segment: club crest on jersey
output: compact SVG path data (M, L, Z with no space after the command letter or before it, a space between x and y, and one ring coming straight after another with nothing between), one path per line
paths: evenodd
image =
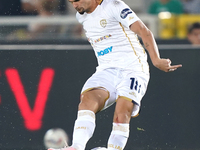
M122 19L125 19L128 15L129 14L133 13L132 12L129 8L126 8L122 10L120 16Z
M102 19L100 22L100 24L104 29L106 27L107 23L106 19Z

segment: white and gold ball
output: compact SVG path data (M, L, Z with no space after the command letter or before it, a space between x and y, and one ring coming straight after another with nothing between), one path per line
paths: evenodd
M44 144L46 148L63 148L65 145L66 147L69 139L67 134L63 129L59 128L53 128L51 129L50 129L45 133L44 138Z

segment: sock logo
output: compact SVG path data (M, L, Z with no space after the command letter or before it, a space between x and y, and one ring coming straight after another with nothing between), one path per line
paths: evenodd
M74 129L87 129L87 128L83 126L81 127L77 127Z
M113 126L113 131L120 131L125 132L129 132L129 126L127 127L122 126L118 125L119 126Z
M122 147L121 147L117 145L109 144L108 147L113 148L118 150L122 150Z
M89 115L90 116L94 119L95 119L95 114L91 112L79 112L78 115L78 117L85 116Z

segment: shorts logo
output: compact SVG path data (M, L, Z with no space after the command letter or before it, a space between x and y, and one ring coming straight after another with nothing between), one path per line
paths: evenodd
M129 21L130 20L134 19L134 17L129 17Z
M107 23L106 19L102 19L100 22L100 24L104 29L106 27Z
M99 58L100 55L101 56L102 56L111 52L112 52L112 48L114 47L110 46L112 47L109 47L99 52L97 52Z
M129 92L129 94L135 96L133 97L137 97L135 93L136 92Z
M132 12L129 8L126 8L122 10L120 16L122 19L125 19L128 15L129 14L133 13Z

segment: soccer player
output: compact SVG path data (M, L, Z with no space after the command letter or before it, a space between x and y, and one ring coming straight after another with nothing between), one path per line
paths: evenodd
M114 150L118 149L123 150L129 136L129 124L131 117L137 116L140 108L140 102L146 91L149 79L149 67L147 61L147 55L143 47L139 42L137 35L140 36L150 56L153 65L165 72L171 72L182 66L181 64L177 65L171 65L171 60L160 58L158 49L152 33L129 7L122 0L104 0L100 1L94 0L69 0L77 11L76 17L83 26L87 37L93 48L98 61L98 66L95 73L87 80L82 89L81 94L81 100L78 109L77 119L74 126L72 145L70 147L59 149L62 150L84 150L87 142L92 136L95 129L95 114L116 102L116 106L114 114L111 134L108 140L107 149L110 150ZM56 150L51 148L48 150Z

